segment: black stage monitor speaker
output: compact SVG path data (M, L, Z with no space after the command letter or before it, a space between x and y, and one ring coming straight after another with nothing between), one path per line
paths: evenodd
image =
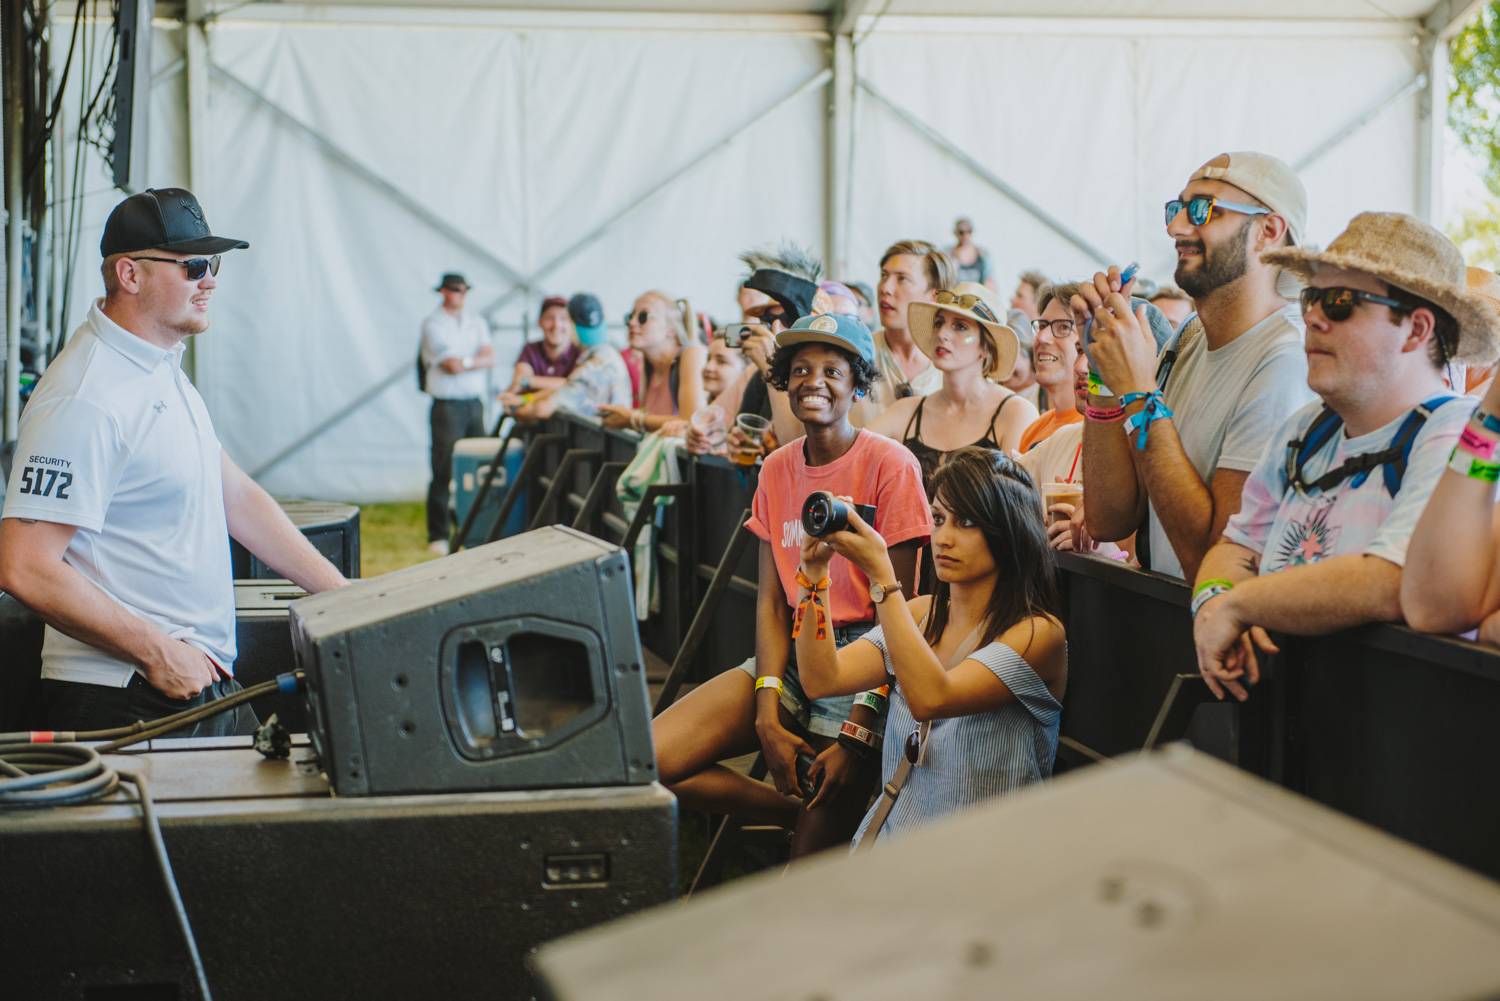
M265 761L242 739L156 741L150 753L106 756L111 766L149 775L166 844L216 1001L440 1001L530 999L541 993L524 965L529 951L545 941L672 899L676 880L676 812L673 797L658 785L543 792L504 792L347 800L332 797L316 769L302 765L310 747L294 745L290 760ZM199 997L132 791L128 785L104 802L85 806L0 810L0 994L8 1001L192 1001Z
M360 509L355 505L307 500L278 500L279 504L292 522L313 545L324 556L348 579L361 577L360 534ZM232 572L235 579L280 579L283 574L262 562L236 541L230 539Z
M235 580L234 585L236 620L237 658L234 667L235 679L247 688L296 669L289 624L289 607L292 602L307 595L300 587L286 580ZM251 704L263 723L274 712L283 726L293 733L305 733L307 729L305 701L300 695L275 693L257 699Z
M290 610L297 665L307 673L310 734L337 794L353 795L642 784L655 780L648 699L633 604L630 567L621 549L571 529L552 526L296 601Z
M832 853L777 874L749 878L671 909L662 909L543 948L537 960L558 1001L736 1001L765 998L894 1001L985 998L1174 1001L1325 1001L1331 999L1452 1001L1500 996L1500 885L1201 754L1181 748L1089 768L938 821L859 854Z

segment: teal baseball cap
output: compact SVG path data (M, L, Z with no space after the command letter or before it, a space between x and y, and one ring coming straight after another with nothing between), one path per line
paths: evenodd
M856 317L848 314L830 313L819 313L801 317L789 328L777 335L777 346L783 347L807 343L823 343L849 351L870 364L874 364L874 343L870 330Z

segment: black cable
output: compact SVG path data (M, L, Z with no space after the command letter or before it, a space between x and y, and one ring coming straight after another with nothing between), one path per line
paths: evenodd
M296 671L217 700L158 719L105 730L57 733L36 731L0 733L0 808L37 808L84 803L103 798L118 789L121 780L136 785L146 833L175 918L180 928L202 1001L213 1001L201 955L170 861L145 775L111 769L100 755L179 730L275 690L287 691L301 685L306 675ZM96 747L76 741L114 738Z
M141 774L121 771L118 778L136 785L145 825L169 901L180 929L182 933L202 1001L213 1001L206 973L198 947L166 849L145 776Z

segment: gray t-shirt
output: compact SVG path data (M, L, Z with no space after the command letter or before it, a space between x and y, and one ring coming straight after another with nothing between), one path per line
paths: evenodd
M1286 445L1273 439L1291 415L1314 398L1308 386L1302 322L1297 306L1290 305L1251 327L1228 344L1210 351L1199 319L1195 317L1183 330L1178 340L1181 351L1169 376L1164 398L1174 415L1173 423L1189 460L1206 484L1218 468L1251 472L1269 446ZM1151 570L1180 578L1183 570L1153 508L1149 518Z

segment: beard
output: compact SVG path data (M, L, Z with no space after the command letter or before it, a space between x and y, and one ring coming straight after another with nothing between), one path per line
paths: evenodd
M1244 223L1230 238L1212 247L1202 242L1201 266L1195 270L1188 268L1188 260L1180 261L1174 273L1174 279L1179 288L1196 300L1240 279L1248 272L1249 260L1246 236L1253 219L1248 217Z

